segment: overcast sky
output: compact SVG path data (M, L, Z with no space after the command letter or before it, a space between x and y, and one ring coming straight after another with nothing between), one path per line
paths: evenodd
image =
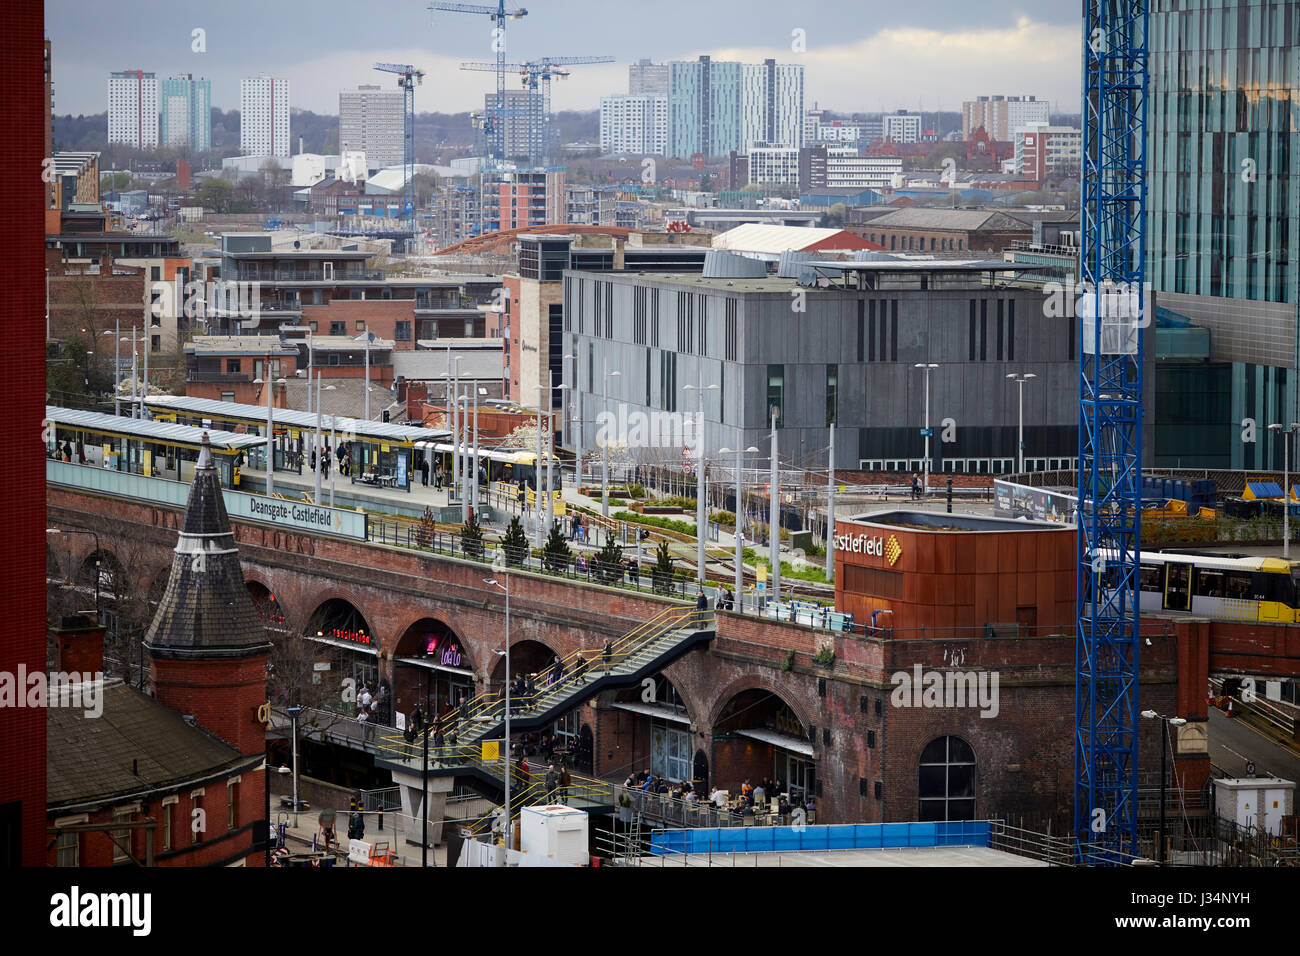
M609 55L615 64L577 67L553 85L553 109L597 109L600 95L627 91L627 64L645 56L659 62L708 54L718 59L804 63L806 103L843 111L912 108L957 110L964 99L987 94L1034 94L1069 112L1079 111L1081 31L1078 0L909 0L724 0L524 0L529 15L507 22L507 59L514 61L543 56ZM265 72L291 81L291 106L336 115L339 89L375 82L395 87L395 78L372 70L374 61L413 63L428 74L416 94L416 111L456 112L483 107L483 93L495 89L492 74L459 71L460 61L494 59L488 17L428 11L426 0L46 0L46 31L51 40L57 114L105 112L107 76L113 70L140 69L166 76L189 73L212 80L213 106L238 109L240 77ZM206 52L192 52L194 28L205 30ZM792 51L794 30L803 30L806 52Z

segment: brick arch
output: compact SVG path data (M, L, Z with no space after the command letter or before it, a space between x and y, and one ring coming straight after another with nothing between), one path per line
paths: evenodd
M798 718L802 726L806 728L813 725L810 716L801 704L787 693L783 693L775 683L757 675L747 675L733 679L722 686L714 700L709 712L709 727L715 727L723 709L732 698L743 692L756 689L770 692L781 700Z
M331 600L340 600L349 603L365 619L369 633L373 637L377 636L371 617L361 602L345 589L332 588L316 592L310 603L310 610L302 614L295 627L296 633L305 634L308 625L318 610ZM386 648L381 638L377 647L378 657L382 662L391 656L391 647Z
M706 723L707 709L701 701L689 676L690 665L684 660L679 660L660 671L672 685L677 694L687 706L688 713L693 723L702 728L713 726L711 719Z
M981 770L979 748L972 741L977 738L971 734L969 727L946 727L927 727L925 733L919 736L909 735L905 738L906 742L903 746L899 746L891 741L890 758L902 761L914 778L921 754L928 745L939 739L946 737L954 737L965 743L975 756L976 771Z

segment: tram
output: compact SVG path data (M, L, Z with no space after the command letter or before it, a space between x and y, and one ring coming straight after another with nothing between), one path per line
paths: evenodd
M486 483L495 489L507 493L516 490L520 481L524 481L527 488L537 489L537 455L533 451L480 447L478 454L480 470L480 485ZM450 442L417 442L415 447L429 457L431 466L440 465L445 476L451 473L453 446ZM555 494L562 488L561 469L559 459L553 457L551 463L551 488ZM543 458L542 481L546 481Z
M113 415L47 405L45 417L50 426L46 435L47 458L75 464L185 482L192 481L203 436L206 431L221 485L234 488L239 482L239 467L246 451L265 443L256 436Z
M1145 552L1140 553L1139 606L1142 612L1173 612L1190 613L1215 620L1293 623L1300 619L1300 579L1300 562L1271 557L1189 552ZM1103 573L1103 588L1112 583ZM1115 552L1104 552L1109 561Z

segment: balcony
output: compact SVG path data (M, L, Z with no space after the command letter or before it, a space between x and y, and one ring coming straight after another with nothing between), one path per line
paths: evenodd
M253 379L252 373L228 373L212 370L192 370L187 373L186 381L190 384L207 383L221 383L225 384L244 383L251 383Z

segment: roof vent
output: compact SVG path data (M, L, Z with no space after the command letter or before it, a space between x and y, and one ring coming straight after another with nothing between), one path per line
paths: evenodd
M703 278L764 278L767 274L766 264L761 261L723 250L711 250L706 253L703 271Z
M803 264L814 260L819 257L814 253L796 250L786 250L780 254L777 272L779 278L798 278L802 269Z

